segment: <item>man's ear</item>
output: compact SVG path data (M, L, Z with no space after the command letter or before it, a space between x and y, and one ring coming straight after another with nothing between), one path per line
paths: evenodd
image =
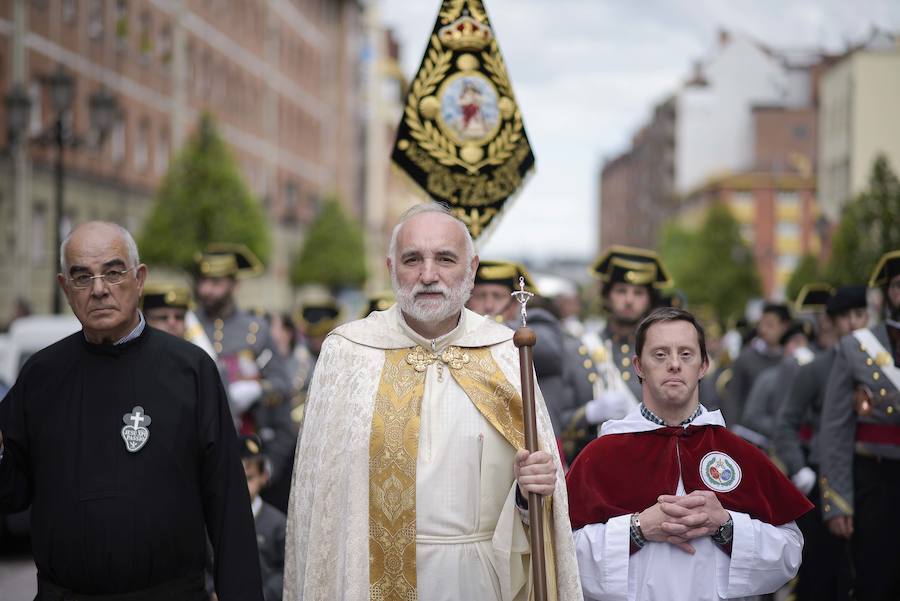
M703 378L705 376L708 371L710 365L709 362L708 358L703 361L703 362L699 371L698 376L698 380Z
M139 291L142 292L148 273L148 269L146 265L142 263L136 268L135 272L135 276L138 282L139 286Z
M57 282L60 288L64 295L68 298L68 280L64 273L57 273Z
M636 374L639 378L643 379L643 375L641 361L639 356L635 355L632 358L632 365Z

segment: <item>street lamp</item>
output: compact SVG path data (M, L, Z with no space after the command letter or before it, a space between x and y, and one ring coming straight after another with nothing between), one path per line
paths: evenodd
M55 72L42 78L41 82L49 89L51 105L55 114L53 123L31 141L28 136L31 102L23 86L17 83L5 97L8 119L7 125L11 142L32 141L43 146L52 146L56 148L55 167L55 231L56 265L60 264L59 250L62 242L62 225L63 221L65 172L64 153L67 148L76 148L83 144L83 138L77 135L69 125L67 117L75 99L76 89L76 80L60 65ZM118 111L116 99L103 86L89 98L90 121L92 128L99 133L101 144L112 127ZM59 314L62 310L62 299L59 285L53 284L53 312Z

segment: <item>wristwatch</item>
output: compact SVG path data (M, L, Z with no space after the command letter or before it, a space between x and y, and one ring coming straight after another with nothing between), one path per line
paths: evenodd
M639 513L636 512L632 514L630 521L630 539L637 549L641 549L647 542L647 541L641 529L640 522Z
M729 513L728 520L719 527L714 534L711 535L712 540L717 544L721 546L727 545L731 543L733 539L733 530L734 524L733 519Z

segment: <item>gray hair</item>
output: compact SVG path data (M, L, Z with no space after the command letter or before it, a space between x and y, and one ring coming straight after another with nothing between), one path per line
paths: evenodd
M437 213L445 215L458 223L464 234L466 249L466 261L471 262L475 255L475 248L473 239L466 225L459 218L452 214L448 207L442 204L431 201L413 206L402 213L392 231L388 252L388 259L395 260L396 244L399 232L404 223L417 215L429 213Z
M60 246L60 265L61 273L68 274L69 269L69 265L66 258L66 251L72 235L79 227L88 224L104 225L115 229L121 237L125 244L127 255L127 268L131 269L139 266L139 256L136 242L128 230L120 225L113 222L99 221L92 221L81 224L70 230L63 240Z

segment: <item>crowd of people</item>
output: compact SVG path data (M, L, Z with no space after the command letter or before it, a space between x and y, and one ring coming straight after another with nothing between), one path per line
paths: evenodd
M359 319L348 319L332 297L307 298L294 314L258 313L237 306L237 286L264 269L249 248L216 243L197 256L192 287L148 280L132 236L118 225L94 221L75 228L63 242L59 282L83 330L31 357L0 406L0 513L30 508L39 599L145 600L528 599L532 593L529 493L542 495L548 584L555 599L685 599L764 598L781 589L806 600L900 600L898 503L900 487L900 250L887 253L858 286L808 285L793 305L766 303L755 323L729 331L688 311L657 252L615 245L592 265L604 307L602 324L584 322L575 286L546 288L520 264L478 257L466 226L437 204L422 204L403 215L392 233L387 261L394 291L372 297ZM539 450L525 451L519 360L512 332L521 325L521 306L511 294L528 291L527 322L537 335L534 357Z

